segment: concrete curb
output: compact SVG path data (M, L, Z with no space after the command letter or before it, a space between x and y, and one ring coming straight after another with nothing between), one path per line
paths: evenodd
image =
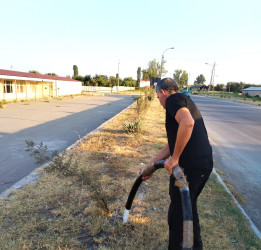
M5 198L11 195L13 192L14 191L22 188L28 184L31 184L37 182L37 181L41 176L41 171L39 171L47 165L48 164L45 164L37 168L27 176L22 179L16 183L8 189L1 193L0 195L0 199Z
M220 176L216 171L214 167L213 169L213 173L216 175L217 179L221 185L225 188L226 192L231 196L238 208L239 208L241 212L247 220L249 222L250 226L259 239L261 239L261 234L260 232L253 222L242 207L230 191L225 184Z
M46 163L32 171L31 173L16 183L8 189L1 193L0 194L0 200L9 196L16 190L20 189L29 184L31 184L37 182L38 179L42 176L41 171L44 167L45 167L50 163ZM72 150L76 147L81 143L84 143L90 136L96 132L101 131L102 127L107 124L111 122L118 116L124 112L128 109L133 105L136 103L134 102L114 116L105 122L103 123L95 129L90 132L78 140L73 144L65 149L64 151L68 150Z

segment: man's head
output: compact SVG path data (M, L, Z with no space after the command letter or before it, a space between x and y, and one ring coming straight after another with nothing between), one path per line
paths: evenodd
M170 78L163 78L165 79L161 79L161 81L157 84L156 88L156 92L160 92L161 89L165 91L170 94L177 92L178 92L179 88L178 85L175 80L174 80Z
M157 84L156 88L157 96L160 102L160 104L164 107L162 108L166 108L166 99L172 94L178 92L179 88L177 83L173 79L169 78L164 78Z

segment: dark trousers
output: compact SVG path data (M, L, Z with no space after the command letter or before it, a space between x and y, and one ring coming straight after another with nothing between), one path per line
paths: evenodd
M188 168L190 169L185 168L184 172L187 177L188 183L189 181L189 186L191 201L193 217L193 223L194 243L193 248L194 250L199 249L203 249L203 246L200 234L200 227L197 209L197 199L199 195L204 187L211 173L213 164L206 168L201 169L193 168ZM182 249L183 231L183 221L182 208L181 197L180 192L178 187L174 186L174 178L171 174L170 181L170 193L171 203L169 209L168 215L169 233L169 249L174 250L178 250Z

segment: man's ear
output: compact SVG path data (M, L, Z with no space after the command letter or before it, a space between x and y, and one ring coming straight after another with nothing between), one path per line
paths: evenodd
M165 97L167 95L167 91L166 91L162 89L160 89L161 95L162 93Z

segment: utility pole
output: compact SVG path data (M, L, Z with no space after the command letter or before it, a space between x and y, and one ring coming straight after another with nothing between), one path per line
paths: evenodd
M190 78L190 74L189 72L188 77L186 87L187 92L188 90L188 83Z
M211 89L211 85L212 83L214 87L214 83L215 69L216 63L215 61L213 65L208 63L206 63L204 64L211 65L212 66L211 75L209 87L208 89L208 93L209 93Z
M120 61L118 61L118 77L117 81L118 85L118 93L119 91L119 69Z
M215 68L216 62L214 62L212 69L211 81L210 88L212 83L213 87L214 87L214 80L215 72Z

